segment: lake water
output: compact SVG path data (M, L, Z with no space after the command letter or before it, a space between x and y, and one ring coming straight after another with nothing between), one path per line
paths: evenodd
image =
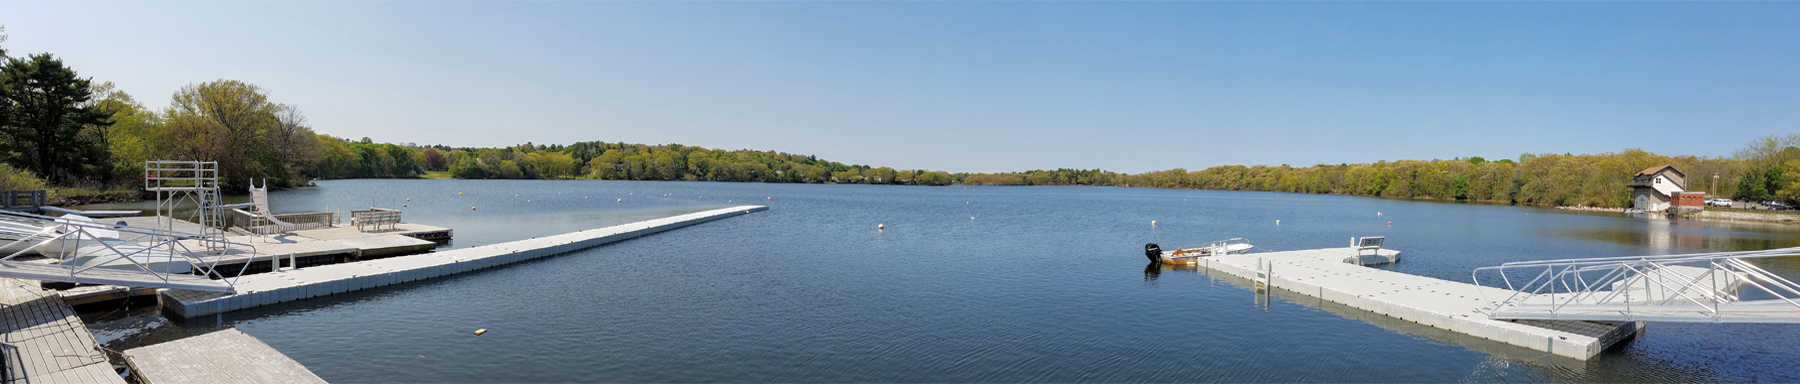
M1191 271L1147 268L1140 248L1148 241L1175 248L1231 237L1247 237L1263 250L1340 247L1352 236L1383 235L1406 259L1387 269L1465 282L1473 268L1521 260L1800 246L1800 233L1790 227L1734 227L1502 206L1451 204L1298 194L1091 187L944 187L589 181L346 180L271 194L277 211L405 206L407 221L454 227L456 248L573 231L734 204L768 204L770 210L551 258L424 282L173 323L153 314L94 320L92 325L116 350L232 326L254 335L333 382L1795 382L1800 381L1800 328L1778 325L1650 324L1643 336L1588 362L1551 358L1298 298L1259 305L1252 291ZM1779 260L1764 266L1791 276L1800 269L1800 260Z

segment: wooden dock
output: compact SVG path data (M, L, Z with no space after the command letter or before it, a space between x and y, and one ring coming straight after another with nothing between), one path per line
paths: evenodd
M1345 263L1346 257L1356 255L1353 248L1319 249L1243 254L1201 258L1195 263L1210 273L1223 273L1247 280L1260 291L1263 287L1290 291L1361 310L1475 337L1573 359L1587 360L1641 331L1643 323L1572 321L1514 321L1490 319L1483 312L1511 293L1507 290L1408 274ZM1380 250L1382 254L1397 255L1398 251Z
M302 365L257 339L234 328L230 328L197 336L125 350L123 356L132 373L144 383L155 384L193 384L200 383L233 384L322 384L326 382Z
M164 308L181 317L190 318L267 305L434 278L575 251L714 220L766 210L767 206L745 205L704 211L589 230L467 248L365 261L320 266L263 274L247 275L238 279L235 294L174 290L162 291L159 297Z
M113 369L105 354L85 325L58 295L38 288L37 282L7 278L0 281L6 294L0 294L0 365L4 370L4 381L8 383L95 383L122 384L126 382Z

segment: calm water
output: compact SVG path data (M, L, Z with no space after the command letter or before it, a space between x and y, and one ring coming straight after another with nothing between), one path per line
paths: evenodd
M1586 364L1485 343L1301 298L1277 298L1264 308L1247 289L1192 271L1147 269L1140 248L1148 240L1172 247L1243 235L1263 250L1339 247L1352 236L1383 235L1407 258L1392 270L1467 282L1472 268L1518 260L1800 246L1800 233L1791 228L1725 227L1499 206L1465 205L1295 194L1079 187L910 187L660 182L551 181L348 180L273 194L277 211L405 205L407 221L454 227L456 248L578 230L733 204L766 203L771 210L571 254L466 275L183 322L142 314L92 324L115 350L231 326L252 334L334 382L1794 382L1800 381L1800 330L1790 326L1651 324L1645 335ZM1800 261L1772 262L1778 272L1800 271Z

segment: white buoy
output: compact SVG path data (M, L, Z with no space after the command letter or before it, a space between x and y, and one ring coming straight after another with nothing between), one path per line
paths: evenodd
M772 196L770 196L765 198L767 199L765 200L772 201Z
M1157 221L1153 220L1150 223L1152 227L1156 227L1157 225Z
M1275 225L1279 226L1281 222L1281 220L1277 219L1275 221Z
M885 229L885 225L883 224L878 224L877 227L878 231L882 231Z
M1383 215L1382 212L1378 211L1377 214L1377 216L1381 216Z
M618 198L617 201L618 203L622 203L623 198Z
M471 211L476 211L477 209L477 207L475 206L471 206Z

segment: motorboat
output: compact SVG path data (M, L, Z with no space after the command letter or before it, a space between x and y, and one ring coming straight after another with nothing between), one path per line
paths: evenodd
M1197 258L1235 254L1242 254L1254 248L1253 244L1241 237L1211 242L1208 246L1172 250L1164 251L1157 243L1149 243L1145 245L1145 255L1150 261L1168 264L1184 265L1194 263Z

